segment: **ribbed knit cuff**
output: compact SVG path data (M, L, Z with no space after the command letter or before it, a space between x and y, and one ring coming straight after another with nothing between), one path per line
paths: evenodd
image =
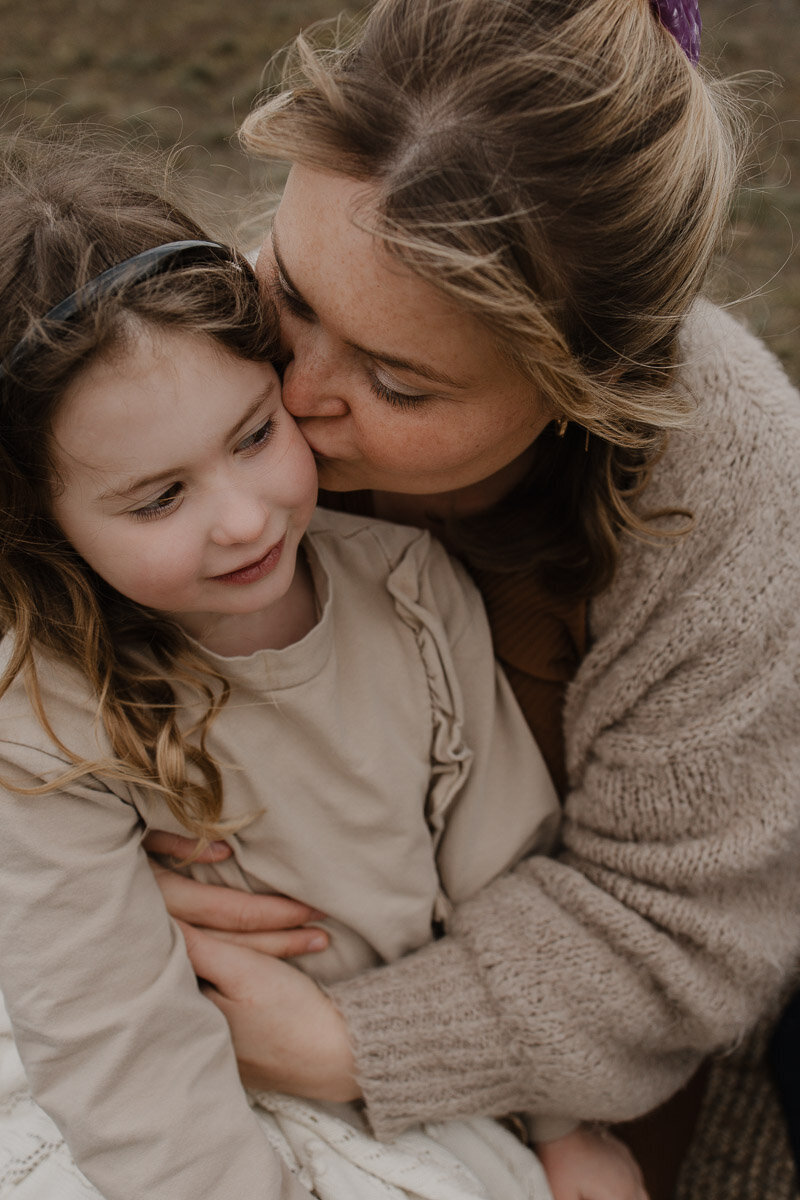
M519 1086L515 1087L511 1052L500 1021L471 956L461 944L449 938L415 952L412 956L326 989L344 1017L349 1030L368 1117L376 1137L389 1141L410 1125L427 1120L444 1120L470 1115L503 1115L519 1107Z

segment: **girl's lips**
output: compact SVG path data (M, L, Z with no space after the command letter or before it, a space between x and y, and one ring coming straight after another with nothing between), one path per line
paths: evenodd
M248 584L259 580L271 572L277 565L280 559L284 545L285 536L263 556L258 560L234 571L213 577L215 581L219 582L237 584Z

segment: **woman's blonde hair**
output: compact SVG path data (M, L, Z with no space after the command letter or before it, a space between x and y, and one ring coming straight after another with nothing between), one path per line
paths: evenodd
M221 770L205 746L208 727L227 697L228 684L170 618L130 601L105 583L69 545L51 515L56 478L51 455L50 430L64 391L94 356L122 350L138 325L189 331L210 337L224 350L253 361L273 361L278 349L278 324L247 263L234 253L175 269L143 281L124 282L56 328L41 318L55 305L108 268L146 250L175 241L207 238L203 230L177 207L164 187L163 162L159 167L79 131L60 130L47 136L20 128L0 141L0 358L8 369L0 382L0 633L12 632L14 646L0 682L0 697L21 674L39 721L73 765L64 776L35 790L50 790L91 771L157 790L186 829L204 839L218 831L222 804ZM88 683L96 698L96 715L110 741L114 757L110 761L84 762L59 741L44 709L36 669L37 648L71 665ZM30 351L17 357L10 352L23 338ZM189 728L184 713L199 713Z
M344 174L370 185L368 205L355 218L403 262L488 326L508 357L550 407L557 421L538 439L524 492L525 526L499 540L493 533L496 515L461 530L461 543L475 560L513 570L524 556L554 590L590 596L609 582L616 562L619 530L648 527L632 505L664 445L667 431L685 421L693 403L676 385L679 328L703 281L725 225L739 160L739 122L727 88L697 72L651 10L649 0L378 0L353 37L315 42L301 34L288 56L281 86L246 118L240 136L250 153ZM556 425L569 422L565 437L556 437Z

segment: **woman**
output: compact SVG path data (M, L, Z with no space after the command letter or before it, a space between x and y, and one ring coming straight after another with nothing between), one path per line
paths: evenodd
M364 1100L374 1131L387 1138L415 1120L522 1110L611 1123L637 1117L678 1091L708 1053L733 1045L778 998L798 957L800 720L796 599L800 575L800 420L797 397L770 355L727 317L697 299L727 215L737 156L725 92L694 69L696 26L680 46L645 0L380 0L350 50L314 53L303 39L285 89L246 120L243 139L252 152L295 164L258 267L281 301L286 349L285 402L304 430L333 503L366 505L379 516L430 526L468 563L485 597L500 658L564 796L563 847L555 858L534 857L457 911L448 935L429 948L321 994L293 968L252 950L300 952L314 933L241 933L306 919L299 906L283 922L263 899L216 895L169 876L163 886L176 915L223 932L189 934L192 961L230 1022L245 1080L309 1096ZM555 1194L578 1195L570 1177Z

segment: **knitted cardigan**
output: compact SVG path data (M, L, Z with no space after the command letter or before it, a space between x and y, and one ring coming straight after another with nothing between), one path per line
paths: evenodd
M349 1029L370 1122L379 1137L390 1137L414 1121L525 1110L587 1120L622 1121L646 1112L674 1092L708 1053L730 1047L776 1002L800 956L800 398L771 354L727 315L699 303L683 329L681 383L698 402L693 421L673 437L640 502L644 511L679 505L692 510L695 524L686 536L648 541L625 535L614 583L589 607L589 648L567 692L564 721L568 775L562 850L554 859L535 855L457 909L445 938L401 960L330 989Z

